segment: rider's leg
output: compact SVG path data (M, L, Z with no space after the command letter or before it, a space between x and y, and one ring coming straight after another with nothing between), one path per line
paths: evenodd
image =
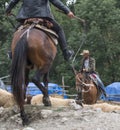
M102 90L104 95L106 96L105 86L104 85L99 76L95 74L97 80L98 86L100 86Z
M63 27L59 27L61 26L54 20L51 19L49 20L52 24L53 22L53 27L51 29L57 33L59 37L58 40L60 47L63 53L64 57L65 60L69 60L72 56L73 55L73 51L72 50L68 50L67 44L64 32L62 28Z

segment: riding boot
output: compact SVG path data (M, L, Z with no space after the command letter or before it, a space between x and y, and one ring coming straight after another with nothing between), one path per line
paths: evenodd
M63 30L61 28L58 33L59 38L58 41L61 49L63 53L64 59L67 61L71 60L74 53L74 51L73 50L69 50L67 46L65 35Z
M73 51L68 49L66 40L64 32L62 28L61 26L60 28L60 26L55 20L51 19L48 20L53 24L53 27L51 29L57 33L59 38L58 39L59 44L61 49L63 53L64 59L67 61L69 61L72 57L74 53Z
M65 49L64 51L63 49L63 55L65 60L67 61L71 60L74 53L72 50Z

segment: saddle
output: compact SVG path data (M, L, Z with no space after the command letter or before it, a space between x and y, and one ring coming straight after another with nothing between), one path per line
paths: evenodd
M94 74L90 74L89 76L96 86L98 87L98 83L95 75Z
M58 39L58 35L56 34L57 33L52 30L49 28L53 27L53 24L47 20L39 18L28 18L30 19L26 19L24 22L24 24L19 27L18 30L19 31L23 29L31 27L31 28L35 28L41 30L47 34L55 44L56 46L58 44L58 40L56 39Z

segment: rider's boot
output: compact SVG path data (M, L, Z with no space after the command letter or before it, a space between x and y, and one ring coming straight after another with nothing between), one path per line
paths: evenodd
M59 38L58 41L61 49L63 53L64 59L67 61L71 60L73 55L74 55L74 51L69 49L68 49L65 37L64 33L61 31L60 30L59 36L58 34Z
M64 59L67 61L71 60L74 53L72 50L64 49L63 52Z

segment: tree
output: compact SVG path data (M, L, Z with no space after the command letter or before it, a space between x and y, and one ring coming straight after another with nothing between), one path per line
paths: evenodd
M120 37L120 8L120 4L119 0L85 0L77 0L75 4L74 4L70 6L74 7L75 15L79 17L84 18L86 21L86 28L84 28L84 27L79 20L75 19L70 20L66 15L59 12L52 6L52 11L54 14L55 18L60 24L64 29L66 36L68 44L75 52L76 53L79 47L83 44L81 49L80 51L84 49L89 49L91 53L92 56L96 58L97 64L97 70L105 84L106 85L116 81L120 81L120 66L119 68L120 60L120 45L119 47L120 40L119 35ZM7 20L5 15L4 14L4 6L5 0L2 0L0 3L1 6L0 11L0 18L1 16L0 22L1 24L0 29L1 33L0 37L0 41L3 45L0 49L0 76L3 76L8 74L10 66L10 60L8 59L6 54L11 42L12 38L13 27L11 25ZM58 45L58 52L52 68L50 72L51 82L55 82L61 84L62 75L63 77L64 75L66 85L75 86L75 76L70 65L72 63L69 63L65 62L63 58L62 53ZM79 52L74 63L75 66L78 71L80 67L81 66L79 66L81 58L80 53L80 52ZM15 19L11 17L10 20L13 20L14 25L15 23ZM15 15L17 10L18 9L14 9ZM64 3L66 3L66 0L63 0Z

